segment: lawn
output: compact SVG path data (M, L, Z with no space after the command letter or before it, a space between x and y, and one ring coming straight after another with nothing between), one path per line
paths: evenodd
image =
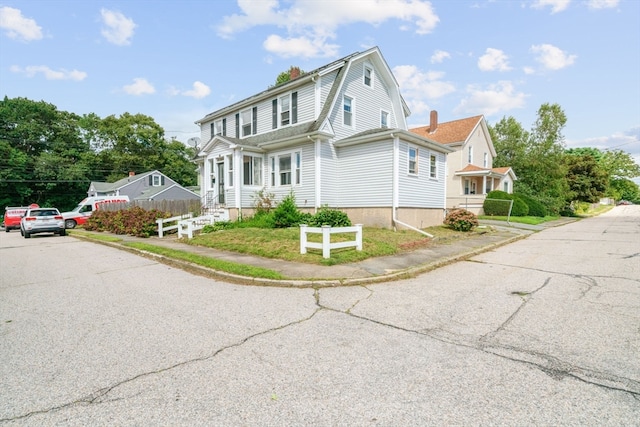
M363 232L363 251L357 251L353 248L332 249L330 259L323 259L321 249L309 249L306 255L300 254L300 231L297 227L278 229L252 228L239 228L223 230L197 235L191 240L185 239L185 243L229 251L291 261L325 265L341 264L360 261L368 258L401 253L435 244L445 244L453 240L468 238L478 233L487 233L488 229L481 228L468 233L458 232L443 226L426 228L425 231L433 235L435 240L417 232L409 230L394 231L388 229L364 227ZM331 235L332 242L355 240L355 233ZM321 235L312 234L307 237L310 242L321 242Z
M508 220L511 222L535 225L550 221L552 221L560 218L560 216L550 216L540 217L530 216L526 216L520 217L512 216L508 218ZM486 220L507 221L507 217L508 216L490 216L484 215L477 218L481 220Z

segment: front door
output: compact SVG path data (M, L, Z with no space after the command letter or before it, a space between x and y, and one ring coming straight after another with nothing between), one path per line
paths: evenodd
M225 175L224 170L224 164L222 161L221 163L217 163L217 169L218 191L218 203L223 204L225 203L224 184L224 179Z

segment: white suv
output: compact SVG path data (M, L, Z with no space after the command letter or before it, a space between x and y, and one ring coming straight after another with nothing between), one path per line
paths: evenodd
M54 233L62 236L66 236L65 221L57 208L29 208L21 219L20 228L21 234L26 238L30 238L32 234L41 233Z

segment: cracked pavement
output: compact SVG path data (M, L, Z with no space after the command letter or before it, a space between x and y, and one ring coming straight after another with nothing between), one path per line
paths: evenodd
M365 286L307 289L242 286L204 278L115 249L65 237L38 236L26 241L17 233L0 233L0 379L0 425L372 425L478 424L508 425L640 425L640 206L623 206L604 215L536 233L523 240L410 279Z

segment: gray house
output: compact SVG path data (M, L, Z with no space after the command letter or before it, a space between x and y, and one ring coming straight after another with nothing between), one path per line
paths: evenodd
M131 201L136 200L152 201L169 200L200 200L200 195L183 187L179 184L157 170L138 174L130 172L129 176L113 183L97 182L91 182L88 192L88 196L127 195Z
M299 208L312 213L325 205L346 212L354 223L391 228L398 226L421 228L442 223L445 208L447 155L453 149L408 131L406 119L410 112L402 97L396 80L378 48L356 53L299 76L293 75L289 82L276 86L207 115L195 122L200 126L203 144L196 157L204 207L223 211L232 219L252 213L257 193L262 190L275 195L278 201L290 193L294 194Z

